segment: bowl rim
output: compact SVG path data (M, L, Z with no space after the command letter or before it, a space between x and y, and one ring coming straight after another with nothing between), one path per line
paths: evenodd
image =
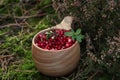
M74 41L76 42L71 46L67 48L59 50L51 50L43 49L39 47L35 44L35 40L38 34L39 34L48 30L50 30L54 28L54 29L58 29L60 28L56 28L52 27L53 28L49 28L42 30L35 34L32 40L32 45L38 49L43 51L52 52L58 52L62 51L69 50L73 48L78 44L79 44L78 41Z

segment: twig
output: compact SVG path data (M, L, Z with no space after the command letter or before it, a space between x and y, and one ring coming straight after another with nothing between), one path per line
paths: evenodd
M10 55L1 55L0 58L1 59L9 57L12 57L16 55L12 54Z
M17 17L19 16L14 16L14 18L21 19L26 19L30 18L43 16L47 14L45 13L41 13L43 14L29 16L23 16ZM5 27L14 26L26 25L26 23L18 23L20 24L16 23L10 23L12 24L8 24L6 25L0 26L0 30L1 29Z
M46 15L46 13L42 13L37 15L35 14L36 15L26 16L19 16L21 17L15 16L15 18L20 19L26 19L36 17L40 17Z
M17 24L15 23L11 23L9 24L5 24L7 25L0 26L0 30L1 29L6 27L17 26L22 25L27 25L24 23L19 23L20 24L18 25L18 23Z
M0 50L0 55L2 55L2 53L7 52L9 52L8 48L9 50L9 47L5 49L1 51Z
M99 70L97 71L91 76L86 80L92 80L92 79L96 74L100 72Z
M51 4L49 4L47 5L42 8L42 10L51 6L53 5Z
M10 63L10 64L15 65L25 62L22 60L18 60L20 61L15 61Z
M89 33L84 34L86 35L85 39L86 37L87 46L86 47L87 51L91 50L95 50L93 51L96 52L96 50L93 44L89 35L87 34Z
M0 36L3 35L5 35L9 33L9 31L6 32L2 33L1 32ZM1 44L1 39L0 42Z
M23 21L25 22L27 26L31 28L32 27L27 21Z
M65 77L60 77L66 80L70 80L69 79Z
M14 70L17 72L33 72L35 71L29 70Z
M26 19L30 18L37 17L45 16L47 14L45 13L38 13L38 14L27 16L14 16L14 17L7 15L2 15L5 17L0 17L0 21L4 20L2 19L11 18L22 19Z

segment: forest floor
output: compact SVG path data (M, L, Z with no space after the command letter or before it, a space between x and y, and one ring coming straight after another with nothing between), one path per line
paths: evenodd
M1 0L0 3L0 80L119 80L120 78L120 73L117 73L117 76L111 76L116 73L115 73L111 71L111 74L107 72L106 68L102 67L99 67L98 69L98 64L96 67L96 63L88 56L86 56L86 51L85 53L83 48L82 50L81 59L79 65L75 71L71 74L67 76L61 77L52 77L46 76L40 73L36 68L34 63L32 59L31 53L31 49L32 39L35 34L40 31L47 28L57 24L60 23L61 20L58 19L57 15L53 9L51 0L41 0L41 2L35 2L23 3L18 0L14 0L14 2L10 0L5 0L7 1ZM85 39L81 45L85 48L85 46L83 46L85 42ZM120 69L119 66L118 68L114 68L116 69Z

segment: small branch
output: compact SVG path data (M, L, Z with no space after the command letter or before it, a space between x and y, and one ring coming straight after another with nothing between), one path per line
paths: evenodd
M4 15L0 16L0 21L4 20L2 19L11 18L22 19L26 19L30 18L37 17L45 16L47 14L45 13L38 13L38 14L27 16L16 16L12 17L14 16Z
M0 58L2 54L3 55L2 53L7 52L9 52L8 48L9 49L9 47L7 48L2 50L1 52L0 50ZM0 41L0 43L2 42L4 41Z
M87 51L91 50L95 50L93 51L96 52L96 50L94 46L90 37L88 34L88 33L85 34L86 38L85 36L87 44L86 48L87 50Z
M10 55L1 55L0 58L1 59L9 57L12 57L16 55L12 54Z
M5 35L9 33L9 31L6 32L2 33L1 32L0 36L3 35ZM1 44L1 39L0 42Z
M36 17L40 17L46 15L46 13L43 13L41 14L29 16L19 16L21 17L16 16L13 18L22 19L26 19Z
M15 65L25 62L22 60L18 60L20 61L15 61L10 63L11 65Z
M99 73L99 70L97 71L91 76L86 80L92 80L93 77L98 73Z
M35 71L29 70L14 70L17 72L33 72Z
M20 24L16 23L12 23L8 24L5 25L1 26L0 25L0 29L7 27L15 26L26 25L25 23L18 23Z
M65 77L60 77L66 80L70 80L69 79Z

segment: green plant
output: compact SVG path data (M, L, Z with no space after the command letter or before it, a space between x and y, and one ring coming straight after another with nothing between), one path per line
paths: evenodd
M81 29L79 29L81 28L77 29L75 32L72 28L70 32L65 32L65 35L68 36L72 37L73 40L77 40L78 42L82 42L82 40L84 37L85 36L81 34Z

